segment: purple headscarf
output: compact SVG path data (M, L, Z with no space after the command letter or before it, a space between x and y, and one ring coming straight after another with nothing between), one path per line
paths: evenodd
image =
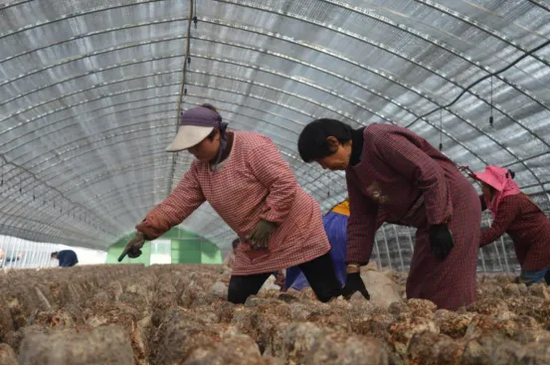
M228 124L223 122L220 114L206 107L198 106L189 109L181 114L180 122L180 126L189 125L204 127L209 127L218 128L220 131L220 147L217 154L216 160L213 166L212 170L215 171L223 153L227 147L227 134L226 132Z

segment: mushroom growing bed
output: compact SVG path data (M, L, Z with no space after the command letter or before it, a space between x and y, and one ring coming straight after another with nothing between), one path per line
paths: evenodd
M0 364L106 364L437 364L525 364L550 363L550 295L547 285L524 286L512 283L512 278L504 275L482 276L478 278L478 302L455 312L436 308L430 301L417 299L403 300L406 274L387 271L365 273L368 288L370 278L378 278L371 287L376 296L369 302L356 295L349 302L338 298L326 304L316 301L310 289L300 292L291 290L285 293L269 289L249 298L244 305L234 305L226 301L229 272L220 265L163 265L147 267L140 265L103 265L99 266L80 266L64 269L17 270L0 273ZM386 296L375 284L383 282L383 288L395 290Z

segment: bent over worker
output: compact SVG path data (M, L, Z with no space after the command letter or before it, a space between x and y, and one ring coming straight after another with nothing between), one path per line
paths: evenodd
M53 259L57 259L59 263L59 267L71 267L77 264L78 264L78 259L77 255L74 251L70 250L62 250L60 251L51 253L51 258Z
M494 221L489 229L482 232L480 240L480 247L488 246L506 232L512 238L517 259L521 267L520 281L528 285L542 282L546 275L550 274L550 221L537 205L533 203L529 197L524 194L513 180L514 173L504 168L496 166L487 166L484 172L476 173L470 176L482 183L482 193L480 197L482 210L489 209Z
M367 264L371 256L379 211L383 211L397 221L417 228L415 246L406 287L407 297L431 300L440 308L453 310L476 301L475 280L481 214L478 195L473 187L448 158L412 131L396 126L377 123L355 130L340 121L329 119L319 119L307 125L299 137L298 148L302 159L307 162L318 162L324 169L345 170L350 203L350 215L347 233L347 283L342 292L347 297L365 287L359 275L360 266Z
M173 152L187 150L196 158L174 191L161 203L148 213L143 222L136 226L138 233L128 244L124 252L131 257L139 256L144 240L153 240L184 220L206 200L226 223L236 232L240 239L229 285L228 300L234 303L243 303L251 294L256 294L268 277L277 270L298 265L305 274L319 300L327 301L340 295L341 290L328 253L330 248L322 223L322 217L318 203L299 186L290 167L282 158L275 145L269 138L253 132L227 131L219 113L210 104L189 109L182 114L178 132L173 142L166 150Z

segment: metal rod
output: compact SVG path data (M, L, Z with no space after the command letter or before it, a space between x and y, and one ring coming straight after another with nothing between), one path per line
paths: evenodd
M405 269L403 257L401 251L401 247L399 238L399 234L397 230L397 226L396 225L392 225L393 229L394 229L395 237L397 245L398 251L401 267L401 271L405 271Z
M502 262L500 256L499 250L498 249L498 245L496 245L496 241L494 242L493 242L499 265L499 266L501 273L504 269L503 265L502 267ZM489 226L490 228L492 224L492 219L489 217L487 217L486 220Z
M390 270L394 270L393 269L391 258L390 251L386 235L384 226L382 226L382 231L384 239L384 242L386 250L388 262L389 262L389 266Z
M484 275L485 274L487 273L486 267L484 254L483 252L483 248L480 248L479 251L481 255L482 265Z
M9 245L11 248L11 254L6 258L12 258L14 255L15 250L16 252L17 246L17 238L10 236ZM13 267L13 261L9 261L11 262L8 262L8 267L11 268Z
M35 247L37 243L33 242L34 241L23 240L23 242L25 246L22 252L23 252L23 256L26 257L25 268L32 268L33 266L33 260L34 260L33 256L35 252Z
M193 15L193 8L194 0L189 0L189 10L187 32L185 50L186 48L185 58L183 63L182 74L182 81L178 100L176 120L176 134L178 129L181 112L183 97L186 85L186 73L188 66L190 63L190 45L191 27ZM169 172L170 177L168 180L167 192L167 196L171 194L172 190L172 184L174 173L175 167L177 160L178 155L177 153L173 155L172 162L172 167Z
M43 243L42 245L41 243L40 248L38 260L38 268L42 268L44 265L44 254L45 252Z
M0 268L5 266L6 262L7 251L5 249L5 244L6 236L4 235L0 235L1 239L0 246L0 251L3 251L4 253L4 257L0 259Z
M379 244L378 246L378 241L375 236L374 241L374 245L376 250L378 266L380 268L382 268L382 263L380 253Z
M506 269L506 273L510 273L510 270L508 260L508 252L507 254L505 243L503 235L500 239L502 250L504 254L504 258Z

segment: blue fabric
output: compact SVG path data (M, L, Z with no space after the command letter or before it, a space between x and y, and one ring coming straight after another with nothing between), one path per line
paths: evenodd
M297 265L286 269L286 273L285 284L287 289L292 288L300 291L305 287L309 286L309 285L304 275Z
M77 256L75 252L71 250L62 250L57 253L57 258L59 262L59 266L62 267L71 267L77 264L78 262Z
M537 271L526 271L522 270L521 272L520 279L521 282L527 284L527 285L534 284L542 283L542 282L545 278L546 274L550 272L550 268L546 269Z
M346 280L346 267L344 262L346 257L346 248L347 228L348 216L337 213L331 212L323 217L323 222L325 230L331 246L330 255L334 264L337 277L343 287ZM295 267L288 268L286 274L286 285L287 289L292 288L301 291L304 287L308 287L309 283L298 266L293 266Z

